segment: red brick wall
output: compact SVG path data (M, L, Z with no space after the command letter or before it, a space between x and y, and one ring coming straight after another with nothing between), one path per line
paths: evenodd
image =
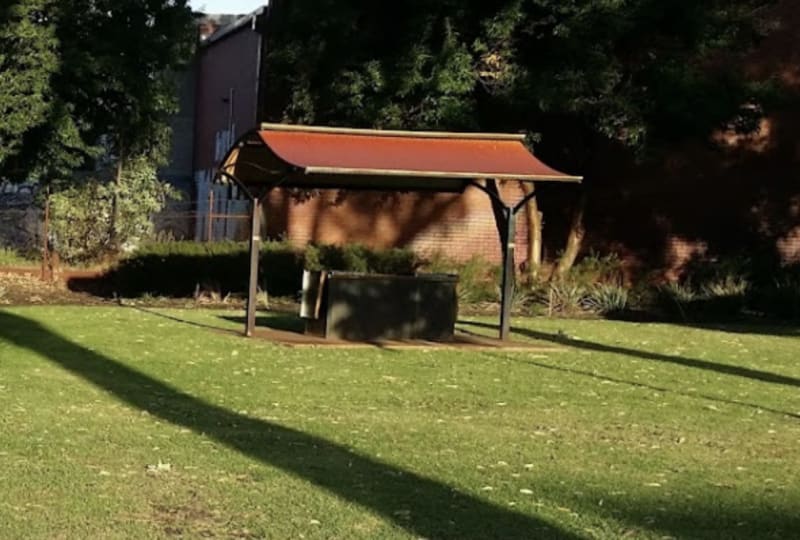
M338 244L357 242L376 248L399 247L410 247L423 254L441 253L460 260L466 260L478 254L491 261L500 261L501 254L497 231L489 199L483 192L470 187L464 194L393 194L345 192L320 192L303 201L284 192L274 192L267 205L267 220L269 232L272 237L285 235L295 245L304 245L310 242ZM517 242L520 247L516 255L516 262L521 265L526 259L524 247L527 241L524 214L519 214ZM519 186L509 182L502 190L504 196L510 203L519 200L523 195Z

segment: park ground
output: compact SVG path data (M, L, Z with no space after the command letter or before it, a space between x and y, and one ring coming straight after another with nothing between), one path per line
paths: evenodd
M0 307L0 538L570 538L798 538L800 521L800 328L761 325L713 327L535 319L515 319L515 339L541 341L543 349L533 352L288 348L237 336L239 311L153 309L109 306ZM484 333L492 319L462 319L461 330Z

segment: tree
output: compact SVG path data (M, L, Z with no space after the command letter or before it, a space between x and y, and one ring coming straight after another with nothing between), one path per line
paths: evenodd
M191 58L196 37L192 14L185 0L17 0L11 6L0 8L0 81L0 102L4 113L0 118L0 178L37 181L58 190L89 189L80 184L108 178L115 186L106 190L114 202L109 232L118 248L130 234L127 201L120 200L134 185L145 193L164 192L155 174L142 174L167 160L169 145L169 118L177 109L177 75ZM141 205L142 212L153 206ZM98 214L97 224L105 223Z
M98 154L91 151L100 145L105 151L103 157L116 163L143 156L159 164L167 157L169 134L168 119L177 108L176 76L190 61L195 39L192 13L185 0L17 0L11 6L0 9L0 63L3 80L0 96L7 113L0 118L0 171L13 160L15 169L26 178L31 176L44 181L55 180L46 176L54 152L83 153L79 164L72 158L61 160L65 166L95 168ZM48 136L54 123L66 131Z
M273 119L386 128L472 129L528 132L537 143L537 152L563 168L587 175L587 187L578 198L560 271L568 271L579 252L583 235L583 211L592 191L593 158L603 145L620 145L642 155L678 138L707 136L710 131L731 120L746 130L763 111L759 106L768 89L747 81L730 66L763 35L758 10L770 0L696 0L611 2L606 0L506 0L495 2L472 0L419 0L401 3L363 0L294 0L276 3L268 62L272 86L266 107Z
M50 0L24 0L0 8L0 105L0 172L9 159L19 151L26 131L45 122L51 98L50 86L51 78L57 67L57 45L54 26L46 14L52 3Z
M72 69L62 71L56 81L59 92L82 113L83 124L88 127L87 136L95 140L102 139L107 155L113 156L115 172L113 180L118 186L114 193L121 192L125 166L144 156L157 165L167 159L169 147L169 116L177 111L175 73L183 68L191 56L195 38L191 13L185 0L68 0L62 3L59 28L63 58ZM116 244L121 244L120 206L115 195L110 226ZM77 21L73 19L75 13L81 14Z

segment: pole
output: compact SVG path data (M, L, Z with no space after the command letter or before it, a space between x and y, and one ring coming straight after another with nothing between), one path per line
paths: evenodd
M213 184L209 188L208 208L207 227L207 242L211 243L213 239L213 229L214 207L214 197Z
M250 248L250 267L245 334L248 337L252 337L254 333L256 324L256 309L257 299L258 273L261 241L260 218L262 207L262 203L259 197L253 197L252 202Z
M43 236L42 251L41 281L47 281L49 273L50 263L49 237L50 207L50 189L48 186L46 190L44 213Z
M506 207L504 212L506 231L506 241L503 247L503 261L502 284L500 331L500 340L507 341L510 336L510 323L512 303L514 291L514 273L515 259L514 255L515 247L516 228L515 223L516 214L512 208Z

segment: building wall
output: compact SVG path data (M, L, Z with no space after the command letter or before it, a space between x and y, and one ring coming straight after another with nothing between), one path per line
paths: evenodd
M390 194L384 193L323 191L312 194L300 194L281 191L273 193L266 205L267 232L273 237L285 237L298 247L309 243L342 244L355 241L376 248L409 247L423 254L443 254L458 260L466 260L477 255L496 262L502 260L499 239L489 198L478 189L470 188L463 194L430 194L424 193ZM523 211L518 219L516 263L521 266L526 260L527 233ZM517 183L507 183L501 190L507 201L516 201L524 196Z
M238 138L248 131L258 126L259 68L262 42L260 34L253 27L256 15L246 17L245 23L217 39L212 36L201 48L197 61L197 72L194 149L194 177L196 205L195 239L207 240L209 225L209 213L238 216L248 213L248 206L236 187L216 185L212 183L216 168L226 152ZM211 219L212 238L217 239L242 239L246 237L248 226L244 219Z

